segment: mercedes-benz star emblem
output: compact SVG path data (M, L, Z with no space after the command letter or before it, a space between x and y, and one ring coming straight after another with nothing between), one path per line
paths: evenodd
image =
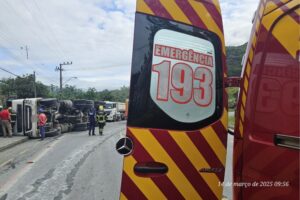
M121 154L122 155L127 155L131 154L131 153L133 149L133 144L132 139L131 139L127 137L123 138L122 138L117 142L116 147L117 152Z

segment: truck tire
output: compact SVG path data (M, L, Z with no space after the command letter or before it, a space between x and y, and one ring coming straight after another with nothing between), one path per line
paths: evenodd
M61 134L59 129L51 129L50 131L46 132L45 133L45 137L51 137L56 136Z

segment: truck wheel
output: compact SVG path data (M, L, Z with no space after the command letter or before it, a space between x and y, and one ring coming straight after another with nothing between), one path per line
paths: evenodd
M60 133L59 129L52 129L47 132L45 132L45 137L51 137L59 135Z

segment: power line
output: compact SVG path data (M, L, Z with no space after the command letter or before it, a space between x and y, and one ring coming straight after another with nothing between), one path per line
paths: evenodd
M44 41L44 44L50 49L52 49L52 54L56 56L61 57L61 55L59 55L57 49L53 49L52 47L54 46L50 45L50 46L48 45L54 43L50 41L48 37L48 42L47 43L45 39L47 39L46 37L41 37L40 34L35 31L30 24L28 24L26 20L25 21L21 15L20 17L16 18L21 20L23 24L27 25L28 30L32 33L31 34L36 36L41 40L39 41ZM2 1L5 3L7 8L13 11L16 15L17 16L19 16L19 12L17 12L15 8L6 0ZM25 5L24 5L26 10L31 14L31 13ZM35 19L34 16L33 17L32 15L33 19ZM13 32L12 35L14 35ZM28 28L29 27L31 28Z
M61 51L63 55L66 59L66 56L64 52L62 47L58 41L55 34L53 30L49 24L46 17L45 18L44 12L41 11L41 9L35 0L33 0L34 3L42 17L43 19L44 17L44 21L49 30L52 34L54 40Z
M45 23L41 23L41 18L36 18L34 14L31 9L30 10L26 2L23 0L23 3L25 8L30 14L35 21L37 25L42 29L40 30L44 29L44 25L47 26L47 22L43 15L39 10L39 8L35 1L36 8L37 7L41 17L45 19L44 20ZM54 35L52 30L50 28L49 23L48 25L48 31L44 32L46 33L45 35L50 42L53 43L53 42L56 43L58 52L60 53L63 58L67 58L66 57L64 54L63 50L62 50L60 45ZM51 35L50 32L51 32L53 34ZM48 37L51 36L53 36L52 37Z
M21 77L20 76L16 74L5 69L1 67L0 68L0 69L8 73L17 77Z

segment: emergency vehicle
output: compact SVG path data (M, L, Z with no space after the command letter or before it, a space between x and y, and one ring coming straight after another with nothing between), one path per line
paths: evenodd
M225 51L222 20L219 3L215 1L178 0L178 1L137 0L137 11L135 17L134 41L131 73L130 94L126 137L121 139L116 146L119 153L125 155L124 160L120 199L222 199L222 188L219 183L224 181L227 135L227 97L224 84L227 73L225 59Z
M233 185L239 183L234 189L234 199L299 199L299 12L299 0L262 0L255 14L253 28L243 65L242 81L227 77L224 40L221 14L218 0L176 0L172 1L156 0L137 0L137 9L135 17L135 24L128 119L126 136L117 142L116 149L124 158L120 199L222 199L222 184L224 180L227 134L227 95L224 87L240 84L240 89L235 130L230 133L234 135Z
M299 200L299 151L300 147L299 142L299 126L300 121L299 116L299 59L300 51L299 32L300 28L299 24L300 4L298 0L287 0L281 1L269 0L267 1L261 1L253 19L253 26L250 39L245 56L237 110L234 134L234 156L233 165L234 183L242 183L251 184L251 187L233 187L234 193L234 199L278 199Z

